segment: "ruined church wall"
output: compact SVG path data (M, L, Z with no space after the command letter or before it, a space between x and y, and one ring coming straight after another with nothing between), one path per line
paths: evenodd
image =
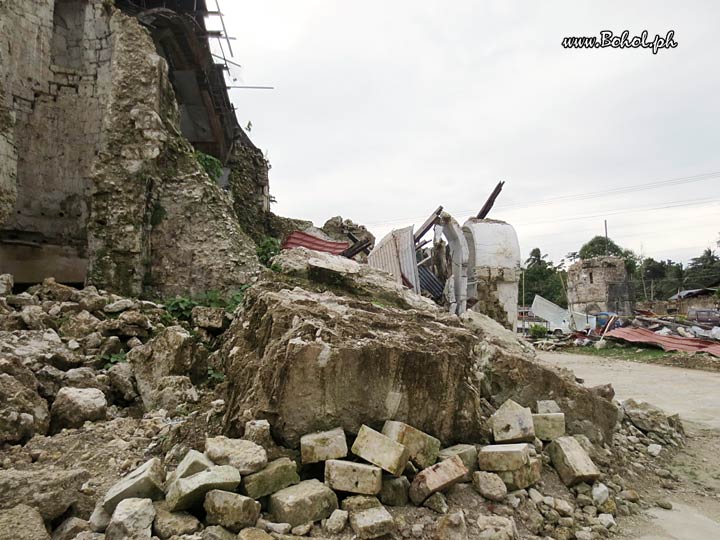
M623 258L608 256L578 261L568 268L568 300L572 310L583 313L594 313L612 311L627 315L632 312L634 300L633 292Z

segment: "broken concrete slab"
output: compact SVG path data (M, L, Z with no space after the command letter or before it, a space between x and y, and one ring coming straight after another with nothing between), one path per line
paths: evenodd
M369 495L375 495L380 493L382 485L382 472L380 468L370 465L339 460L329 460L325 462L325 484L334 490Z
M530 445L523 443L490 445L481 448L478 454L478 462L480 470L493 472L515 470L527 464L530 458Z
M514 491L528 488L538 482L541 478L542 466L541 458L531 457L528 463L517 469L510 471L497 471L496 473L503 481L509 491Z
M565 417L564 413L541 413L532 415L534 430L537 438L544 442L551 441L565 435Z
M219 490L211 490L206 494L203 506L206 513L206 519L208 524L213 525L220 525L231 531L236 533L244 528L254 526L260 516L261 507L260 503L251 498L231 492Z
M458 444L441 450L438 455L438 460L443 461L457 454L462 460L468 470L468 474L460 481L464 482L468 482L472 481L472 474L478 470L478 450L475 445L467 444Z
M255 473L243 477L241 485L241 492L249 497L256 499L272 494L285 488L300 482L300 478L297 472L297 464L288 458L279 458L269 463L267 467Z
M587 482L591 484L600 477L600 472L592 460L587 453L576 439L570 436L566 436L554 440L548 447L547 450L553 464L561 479L567 486L571 486L581 482Z
M112 515L118 503L124 499L133 498L147 498L153 500L160 499L163 495L164 470L159 458L153 458L142 465L133 471L110 488L103 499L102 506L107 513Z
M337 497L332 490L316 479L302 481L296 485L281 490L270 496L268 509L270 513L276 521L289 524L294 527L309 522L319 521L328 517L339 507Z
M300 442L302 464L307 464L325 461L331 459L340 459L347 456L348 452L347 443L343 427L339 427L332 430L307 434L301 437Z
M262 470L268 464L267 454L264 448L250 441L242 439L233 439L222 436L219 436L206 439L205 455L217 465L229 465L236 468L241 475L248 475Z
M408 504L410 483L407 477L403 476L399 477L384 476L382 480L382 484L379 498L382 504L389 506L404 506Z
M409 458L409 451L405 446L374 430L363 424L360 429L356 439L352 447L352 452L356 455L392 474L396 476L400 476L404 470Z
M178 479L169 486L166 496L169 511L185 510L200 504L203 500L207 492L217 489L234 492L240 483L241 477L237 469L228 465L216 466L187 477Z
M438 439L405 423L397 421L386 421L382 429L382 434L399 443L406 447L408 450L410 458L416 465L422 469L426 468L432 465L437 461L437 457L440 450L441 444Z
M349 520L352 528L356 535L362 539L370 539L379 537L388 534L392 534L395 530L395 523L393 517L384 507L381 506L350 513Z
M425 500L433 494L448 488L459 481L469 472L459 456L456 455L450 458L425 469L416 475L410 486L409 493L410 498L414 504L418 505L422 504Z
M529 408L523 407L511 399L507 399L497 410L491 417L490 420L493 432L494 442L499 443L532 442L535 437L532 414Z

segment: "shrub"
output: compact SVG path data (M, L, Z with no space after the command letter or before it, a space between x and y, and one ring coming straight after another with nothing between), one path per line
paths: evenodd
M221 178L223 166L222 162L216 158L202 152L196 151L195 156L197 160L211 179L216 182Z
M546 336L548 332L547 328L544 326L536 324L532 324L529 330L530 336L534 338L542 338Z
M269 267L270 265L270 259L280 252L280 242L276 238L266 237L257 247L256 252L259 259L262 264Z

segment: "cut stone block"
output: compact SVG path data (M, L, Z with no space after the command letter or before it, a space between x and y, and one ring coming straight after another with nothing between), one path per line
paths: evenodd
M583 482L591 484L600 477L600 472L594 463L576 439L572 437L566 436L554 440L547 448L548 453L554 466L563 482L567 486L571 486Z
M328 519L324 522L324 527L327 532L331 534L339 534L344 528L347 523L349 515L347 511L339 509L334 511Z
M535 437L532 415L530 410L509 399L491 416L490 420L494 439L496 443L532 442Z
M438 439L405 423L397 421L385 421L382 431L382 434L403 445L408 449L410 459L419 467L423 469L433 465L437 460L441 444Z
M288 523L293 527L310 522L319 521L328 517L339 507L337 497L333 491L318 480L313 479L304 481L296 485L281 490L269 497L269 512L277 522Z
M301 459L303 464L315 463L332 459L338 459L348 456L348 451L346 438L343 428L339 427L329 431L308 434L303 436L300 441L301 451Z
M552 400L539 400L536 407L538 414L546 414L563 413L556 401Z
M468 470L468 474L460 482L471 482L473 473L478 470L478 450L474 445L468 444L458 444L441 450L438 455L438 460L443 461L457 454L462 460Z
M380 468L375 466L338 460L329 460L325 462L325 484L334 490L369 495L375 495L380 492L382 484L382 472Z
M379 537L388 534L392 534L395 530L395 523L393 517L384 507L380 506L356 512L351 512L349 518L351 526L356 535L362 539L370 539Z
M218 490L212 490L206 494L203 506L206 512L206 519L208 524L215 525L220 525L233 532L239 532L242 528L251 527L255 525L260 515L261 507L260 503L248 497L234 493Z
M396 477L385 476L382 481L381 492L380 490L379 498L382 504L389 506L407 506L409 498L408 492L409 492L410 483L406 476Z
M108 490L103 500L102 505L104 509L108 514L112 514L120 501L130 498L136 498L156 500L161 498L163 494L164 471L159 458L153 458L136 469L121 480Z
M221 436L206 439L206 448L205 453L208 458L218 465L230 465L238 469L241 475L246 475L251 474L263 469L268 463L266 450L262 447L250 441L239 439L232 439Z
M264 496L270 495L282 489L300 482L300 478L297 472L297 467L296 463L288 458L280 458L269 463L265 469L250 475L246 476L242 479L241 492L254 499L258 499Z
M216 466L187 477L178 479L170 485L166 496L166 500L169 511L184 510L200 504L208 492L216 489L234 492L241 480L240 474L236 468L227 466Z
M177 479L184 478L209 469L215 465L208 457L194 449L190 449L185 455L173 472L168 475L167 482L167 487Z
M543 441L551 441L564 436L565 434L565 415L562 413L544 413L540 414L532 414L536 437Z
M513 470L517 469L528 463L530 458L530 445L524 444L513 444L489 445L481 448L478 454L478 462L480 470L493 472Z
M381 507L382 505L376 496L354 495L343 500L341 506L343 510L350 512L354 512L377 507Z
M423 503L428 497L435 493L446 489L458 482L466 475L468 471L459 456L456 455L425 469L417 474L410 486L409 493L410 498L414 504L419 505Z
M528 463L517 469L512 471L499 471L496 473L503 481L509 491L521 490L533 485L541 479L542 465L541 458L531 457Z
M402 475L409 459L409 451L405 446L374 430L363 424L359 431L356 439L352 447L352 452L356 455L367 461L396 476Z
M155 509L151 500L146 498L127 498L119 502L114 511L110 522L105 532L105 540L122 540L151 538L151 529L155 515Z
M165 502L154 502L156 513L153 524L153 533L161 540L167 540L173 536L190 535L198 531L202 528L201 524L198 519L188 513L182 512L168 512Z

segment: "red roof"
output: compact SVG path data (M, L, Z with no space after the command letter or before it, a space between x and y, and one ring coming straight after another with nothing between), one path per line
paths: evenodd
M720 343L701 339L670 336L663 336L643 328L618 328L607 333L606 336L622 339L629 342L644 343L658 345L667 351L705 352L720 358Z
M292 232L282 245L282 249L290 249L298 247L304 247L312 250L329 253L335 255L339 255L349 247L349 243L345 242L327 241L307 233L299 231Z

